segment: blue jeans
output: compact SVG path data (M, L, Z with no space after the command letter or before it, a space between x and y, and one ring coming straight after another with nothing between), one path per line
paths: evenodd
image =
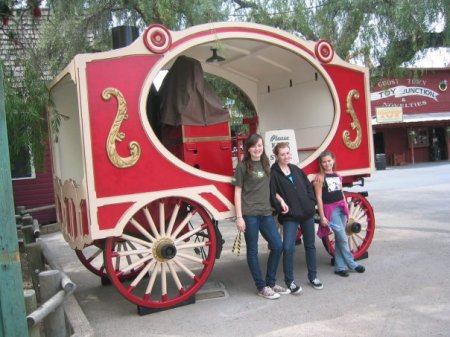
M295 241L298 227L298 223L293 221L287 221L282 223L283 227L283 257L284 281L288 287L294 280L293 271L293 264L295 249ZM315 231L314 218L312 217L299 223L301 227L307 267L308 271L308 279L311 281L315 279L317 275L316 250L315 245Z
M275 284L278 265L282 251L282 243L281 238L278 232L276 224L272 216L247 216L243 216L246 225L246 229L244 234L246 243L247 255L247 262L256 286L259 291L266 286L273 287ZM264 278L263 280L258 258L258 245L259 231L267 242L268 242L270 251L267 263L267 269L265 281Z
M352 253L350 251L348 243L348 238L345 231L346 217L341 208L337 206L332 213L330 221L336 225L337 229L333 229L335 237L335 270L340 271L350 269L354 269L358 264L354 260Z

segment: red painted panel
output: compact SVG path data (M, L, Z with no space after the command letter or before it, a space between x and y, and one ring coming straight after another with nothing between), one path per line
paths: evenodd
M200 195L208 201L208 202L212 204L214 208L218 210L220 212L226 212L230 210L229 207L228 207L221 202L216 196L210 193L203 193Z
M97 197L104 197L188 187L207 185L212 183L207 180L190 174L179 169L170 159L164 157L153 145L144 130L138 113L140 93L144 81L152 66L161 56L132 56L115 59L102 60L88 63L86 68L89 106L89 115L91 126L95 187ZM114 97L108 101L102 100L102 92L107 88L113 87L120 91L127 104L128 118L121 123L119 131L125 133L125 138L120 142L115 142L119 155L125 157L129 155L128 144L132 141L138 142L141 148L141 156L134 166L127 168L117 168L110 161L107 155L106 146L108 135L114 122L117 110L117 103ZM229 192L228 184L222 183L213 183L220 189ZM226 197L232 199L232 193Z
M188 125L184 125L183 128L184 137L186 138L207 137L230 136L230 127L228 122L219 123L214 125L200 126Z
M120 218L124 213L133 203L124 203L122 204L108 205L106 206L98 207L98 222L100 230L111 229L115 228L116 225Z
M328 148L336 154L337 170L348 170L366 168L370 168L370 156L369 137L373 136L367 134L367 127L368 123L367 112L367 104L365 94L365 90L364 73L334 65L324 65L324 67L334 82L339 99L341 115L336 133L331 143ZM347 129L350 133L350 140L356 139L356 132L351 128L352 118L347 112L347 95L352 89L356 89L359 93L359 100L352 99L352 103L353 107L362 129L362 140L360 146L354 150L349 149L345 144L343 140L343 132ZM318 172L318 164L316 160L305 168L307 174Z

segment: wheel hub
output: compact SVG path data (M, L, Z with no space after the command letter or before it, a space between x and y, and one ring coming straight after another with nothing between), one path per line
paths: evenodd
M152 252L155 259L161 262L163 262L172 259L176 256L177 250L174 243L172 239L168 238L162 238L158 240L153 244Z
M362 228L361 224L357 222L356 223L353 219L349 219L346 230L348 235L360 233Z

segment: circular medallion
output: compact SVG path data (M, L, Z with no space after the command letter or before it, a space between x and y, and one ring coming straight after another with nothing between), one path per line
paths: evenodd
M333 59L334 55L334 49L333 47L328 40L325 40L321 39L316 43L315 50L316 57L323 63L328 63Z
M158 24L156 24L148 27L144 33L144 42L146 46L150 51L154 53L159 54L166 52L170 47L172 43L171 36L169 30L163 26Z
M443 92L445 92L446 91L448 86L447 85L447 80L443 80L439 82L439 90Z

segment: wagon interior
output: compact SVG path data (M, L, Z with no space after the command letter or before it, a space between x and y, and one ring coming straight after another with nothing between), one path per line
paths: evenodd
M225 39L220 41L220 49L218 53L223 59L218 62L207 62L211 56L214 43L208 43L191 47L165 64L161 72L168 72L157 91L157 83L153 86L148 99L147 114L154 131L164 145L174 154L186 162L202 170L222 174L232 174L232 170L240 156L242 141L248 133L257 131L264 135L267 130L294 129L300 164L312 155L324 141L331 129L335 114L335 106L330 89L319 70L304 57L290 50L261 41L245 39ZM209 74L231 83L239 89L251 103L248 110L253 112L245 114L232 108L223 113L219 107L229 108L235 102L221 102L208 85L204 78L204 74ZM190 95L190 101L179 99L177 104L173 103L181 96L185 96L188 91ZM204 90L202 99L198 97L198 88ZM169 114L178 114L182 117L168 117ZM230 134L232 139L229 145L226 139ZM183 114L188 114L185 123ZM197 117L188 116L196 113Z

